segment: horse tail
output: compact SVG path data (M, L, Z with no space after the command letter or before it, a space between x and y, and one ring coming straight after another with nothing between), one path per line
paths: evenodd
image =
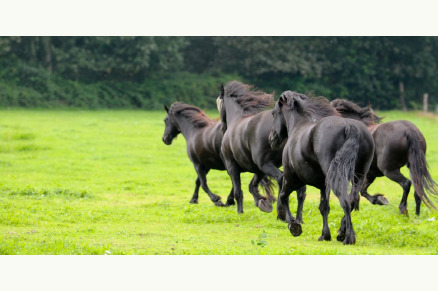
M263 188L264 193L269 197L269 196L273 196L272 194L274 191L274 184L272 178L266 175L261 181L261 184Z
M428 169L428 165L425 156L425 152L422 147L420 143L421 139L425 139L414 130L409 130L406 135L408 144L408 162L410 173L411 178L416 192L420 198L429 209L438 210L434 204L426 193L428 193L436 197L438 196L437 184L432 178L430 174Z
M353 179L354 177L356 161L357 161L361 134L356 126L348 124L345 127L345 132L346 140L342 146L336 153L329 166L326 177L326 197L328 200L331 189L337 195L341 202L346 203L350 203L348 193L350 186L350 182L354 188L355 187ZM354 204L355 209L358 210L359 206L358 200Z

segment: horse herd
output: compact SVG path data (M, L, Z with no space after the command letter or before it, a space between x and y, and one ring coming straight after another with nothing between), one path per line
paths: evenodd
M339 200L344 213L336 239L346 244L355 244L356 238L351 219L352 209L359 209L360 194L372 203L383 205L389 203L382 194L371 195L366 191L377 177L385 176L399 184L404 190L399 208L401 213L407 215L407 199L412 183L415 191L416 214L419 215L421 202L432 209L437 210L429 195L438 196L437 185L431 178L425 157L426 143L423 135L413 123L401 120L383 123L370 107L362 108L350 101L342 99L330 101L323 97L311 97L292 91L283 92L273 108L273 95L256 90L252 86L236 81L232 81L221 87L217 103L221 121L212 121L197 107L177 102L168 107L164 105L167 114L164 120L165 128L162 140L167 146L181 132L187 143L187 153L197 173L194 193L189 203L198 203L199 186L205 191L216 206L229 206L237 203L237 213L243 213L243 196L240 177L241 172L250 172L254 174L249 186L249 191L253 196L255 204L263 212L272 212L274 200L271 177L277 181L279 188L277 207L277 218L288 223L288 230L296 237L302 233L302 213L307 184L320 189L320 212L323 218L322 236L318 240L332 240L328 222L330 192L334 193ZM227 170L232 182L232 189L225 203L208 188L206 176L211 169ZM297 194L298 204L296 218L292 214L289 207L289 196L295 190ZM412 182L401 174L400 168L406 165L409 169ZM265 189L266 197L259 193L259 183ZM283 166L283 173L278 169Z

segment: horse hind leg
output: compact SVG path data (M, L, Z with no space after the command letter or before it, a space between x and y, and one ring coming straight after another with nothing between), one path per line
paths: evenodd
M369 186L373 183L376 177L374 176L367 176L367 178L366 178L363 186L361 191L360 192L361 196L365 198L370 202L375 205L386 205L389 203L387 199L381 194L370 195L367 190L368 190Z
M261 210L268 213L272 212L273 209L272 202L268 199L260 195L258 188L258 186L264 177L266 175L262 174L254 174L254 175L249 185L249 191L253 196L256 206Z
M420 197L417 192L416 190L414 193L414 196L416 204L416 215L419 216L420 214L421 205L422 201ZM408 162L407 166L409 169L410 170L411 170L410 168L410 164Z
M207 169L202 166L199 165L195 167L195 168L198 174L198 177L200 181L201 186L210 198L213 203L217 206L224 206L224 205L221 200L221 197L211 192L207 184L207 181L206 176L209 171L209 169Z
M341 205L344 210L344 216L341 221L341 226L338 231L337 238L338 241L342 241L345 244L354 244L356 240L355 237L355 233L352 225L351 218L351 212L354 210L359 210L359 205L360 201L359 190L364 188L367 179L363 176L360 175L353 178L353 184L350 193L348 197L349 203L346 207L343 206L343 202L341 200Z
M199 177L197 177L195 183L195 189L192 197L189 203L194 204L198 204L198 200L200 184L200 180Z
M422 201L420 197L415 190L414 196L416 204L416 215L418 216L420 215L421 203Z
M300 222L301 224L305 223L303 221L302 215L304 202L306 197L306 186L304 186L296 191L297 195L297 202L298 200L297 211L296 220Z
M404 214L404 215L408 216L407 201L412 182L401 174L400 169L396 169L394 170L390 170L392 171L386 170L384 172L385 176L392 180L393 181L398 183L403 189L403 195L399 206L400 214Z
M341 226L338 231L337 236L337 240L343 242L343 244L355 244L356 240L356 236L353 227L351 217L351 212L353 208L351 206L351 202L347 200L349 199L343 199L339 197L341 196L335 195L339 198L342 209L343 208L344 212L344 216L341 221Z
M327 241L331 241L331 235L328 223L328 216L330 211L329 198L330 197L326 197L326 189L322 188L320 192L321 195L319 209L321 214L323 218L323 228L321 236L319 237L319 241L323 241L323 240Z

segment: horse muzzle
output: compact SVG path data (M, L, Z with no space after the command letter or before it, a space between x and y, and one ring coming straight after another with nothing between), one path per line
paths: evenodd
M171 145L172 143L172 139L171 139L167 136L163 136L162 139L163 143L165 143L167 145Z

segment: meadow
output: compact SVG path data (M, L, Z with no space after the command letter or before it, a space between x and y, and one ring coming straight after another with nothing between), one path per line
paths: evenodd
M201 188L198 205L188 204L194 189L196 174L186 154L184 137L180 135L171 146L166 146L161 140L164 128L165 111L126 111L104 110L94 111L64 110L39 110L1 109L0 116L0 254L95 254L104 255L133 254L387 254L438 254L438 214L423 206L419 218L415 214L415 206L412 187L408 201L409 217L400 215L398 208L402 192L401 186L385 178L378 178L370 188L370 193L384 193L390 205L376 206L361 198L360 211L353 212L352 218L357 237L356 245L345 246L335 239L343 212L336 197L331 196L329 221L333 242L318 242L322 227L322 218L319 212L319 191L309 186L304 209L303 234L294 238L289 232L286 224L276 219L276 211L264 214L254 204L248 189L251 174L243 174L244 214L238 216L235 206L224 208L215 207ZM386 121L401 119L410 120L420 128L428 143L427 158L433 178L438 182L438 116L409 112L382 112ZM210 189L225 200L232 186L226 172L211 171L207 177ZM295 193L291 195L291 208L296 209ZM217 112L211 111L208 116L217 117ZM409 177L405 167L402 172Z

